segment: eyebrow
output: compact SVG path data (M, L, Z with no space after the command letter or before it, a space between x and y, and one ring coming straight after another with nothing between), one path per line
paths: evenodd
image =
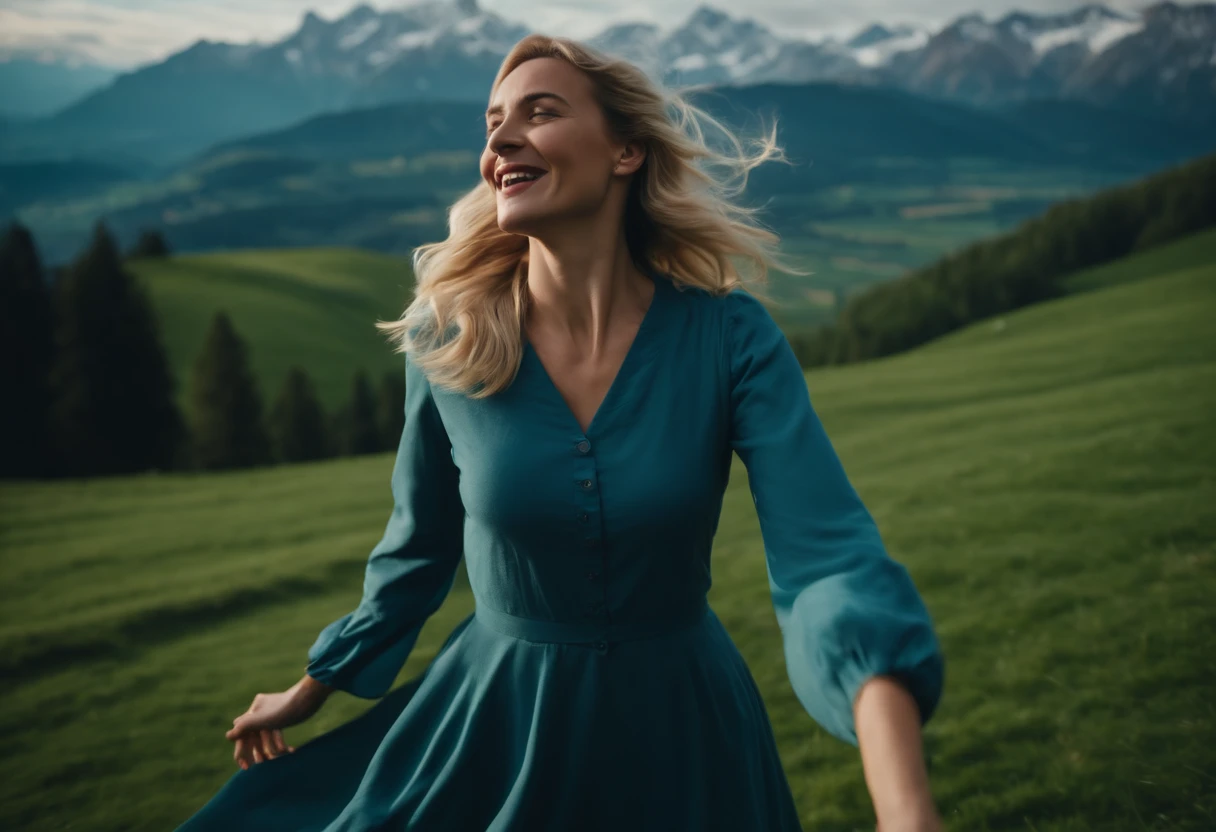
M561 96L553 92L541 91L526 94L518 99L518 104L528 103L543 98L554 98L569 107L569 102ZM486 111L485 115L487 119L492 115L501 114L504 108L501 104L490 106Z

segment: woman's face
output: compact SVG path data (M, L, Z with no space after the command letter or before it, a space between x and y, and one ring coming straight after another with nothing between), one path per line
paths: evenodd
M525 61L504 78L491 97L486 115L487 143L481 157L481 175L496 193L498 224L506 232L532 235L557 219L563 220L596 215L602 209L614 180L627 184L626 178L641 162L619 164L625 147L614 142L601 109L595 99L591 79L567 62L550 57ZM510 177L512 168L535 179Z

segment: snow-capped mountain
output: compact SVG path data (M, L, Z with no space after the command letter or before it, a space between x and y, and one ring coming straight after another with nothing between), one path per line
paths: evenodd
M860 66L868 68L877 68L887 65L895 55L916 50L924 46L932 34L928 30L906 25L902 25L889 28L880 24L871 24L849 40L845 45L851 55Z
M629 58L669 85L737 85L771 82L830 81L886 85L986 106L1031 98L1071 97L1095 103L1191 116L1212 114L1214 101L1216 2L1186 6L1161 2L1137 15L1122 14L1096 4L1052 15L1013 13L991 22L976 14L963 16L934 32L912 26L872 24L850 39L810 42L780 35L756 21L701 5L681 24L667 31L646 23L620 23L587 41L602 50ZM199 42L160 63L128 73L44 123L39 142L71 130L95 141L177 141L194 147L242 134L276 128L322 112L415 99L483 100L504 54L530 29L479 7L477 0L425 0L414 5L378 10L365 3L330 21L308 12L295 32L272 45Z
M977 14L962 16L932 36L919 48L894 55L881 69L883 80L899 83L914 91L982 103L1059 95L1060 85L1091 60L1115 44L1140 32L1145 26L1143 17L1120 14L1102 6L1090 5L1062 14L1038 15L1016 12L990 23Z

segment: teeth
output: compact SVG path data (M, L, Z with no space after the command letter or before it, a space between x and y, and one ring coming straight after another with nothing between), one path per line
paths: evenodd
M508 173L502 177L502 187L507 187L519 181L524 181L533 180L539 178L540 174L520 173Z

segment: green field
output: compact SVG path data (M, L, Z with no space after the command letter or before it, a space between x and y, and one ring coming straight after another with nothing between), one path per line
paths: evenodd
M1216 603L1216 346L1210 314L1216 307L1216 263L1209 234L1083 275L1089 291L980 324L900 357L809 373L811 397L894 556L908 565L937 623L947 657L947 693L926 735L935 795L950 830L1209 830L1216 827ZM389 516L390 455L247 472L0 486L4 520L0 527L0 659L5 688L0 731L6 750L0 772L0 829L165 830L195 811L235 771L223 733L256 692L283 689L300 677L316 633L359 601L363 564ZM762 545L744 471L736 467L716 542L711 603L741 649L765 697L805 827L820 832L874 829L857 752L815 727L788 686L767 588ZM473 601L460 584L427 626L400 680L418 674ZM297 744L360 713L369 704L340 694L311 722L286 733Z
M168 356L178 382L179 401L185 401L192 369L215 311L226 309L235 327L249 345L254 372L261 382L264 404L270 404L292 364L299 364L311 374L322 404L331 409L347 401L355 369L366 368L375 384L381 372L401 372L402 360L375 325L376 320L396 320L412 298L413 275L408 259L356 250L338 249L256 250L133 261L130 268L149 290L159 319Z

